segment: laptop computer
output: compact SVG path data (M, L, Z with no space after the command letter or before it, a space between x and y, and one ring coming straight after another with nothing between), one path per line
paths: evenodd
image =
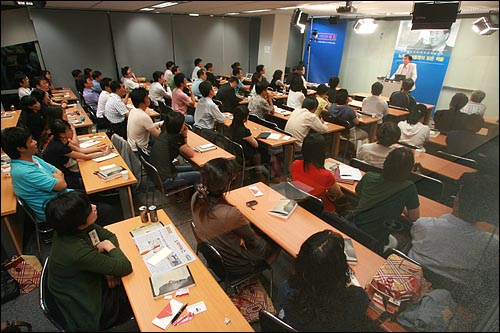
M247 79L251 79L253 75L253 73L247 73L246 76Z
M398 74L395 75L395 80L397 81L401 81L405 79L406 79L406 75Z

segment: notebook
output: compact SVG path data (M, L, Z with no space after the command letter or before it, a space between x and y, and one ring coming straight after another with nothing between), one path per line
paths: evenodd
M155 298L170 294L181 288L188 288L196 284L195 283L193 277L188 266L185 265L170 271L161 273L153 274L149 279L154 299Z
M283 219L288 219L297 207L298 206L297 201L284 198L282 198L267 212L272 215L277 216Z
M119 154L115 153L111 153L109 154L101 157L95 158L92 160L96 162L100 162L119 156Z

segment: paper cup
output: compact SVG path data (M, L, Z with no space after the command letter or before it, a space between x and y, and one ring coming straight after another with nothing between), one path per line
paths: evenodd
M129 178L129 174L128 170L124 170L120 172L121 175L124 180L128 180Z
M372 118L376 118L376 113L372 113L371 116Z
M417 156L421 156L419 155L424 151L421 149L415 149L415 154L413 155Z

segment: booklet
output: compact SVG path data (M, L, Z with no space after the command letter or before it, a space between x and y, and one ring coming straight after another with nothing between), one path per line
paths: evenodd
M266 131L265 132L261 132L256 138L260 139L264 139L268 138L271 134L273 132Z
M172 293L181 288L188 288L196 284L195 283L188 266L186 265L167 272L152 274L149 279L154 299L155 298Z
M217 146L212 143L208 143L208 144L201 145L194 148L197 151L201 153L208 151L217 149Z
M348 238L344 238L344 243L345 247L344 250L346 257L347 261L350 263L357 263L358 260L355 252L352 240Z
M184 305L183 303L172 298L169 302L162 310L153 320L152 323L157 326L164 330L166 330L173 320L177 313L183 309Z
M269 214L277 216L284 219L288 219L289 217L294 211L298 205L296 201L284 198L278 201L268 212L269 212Z

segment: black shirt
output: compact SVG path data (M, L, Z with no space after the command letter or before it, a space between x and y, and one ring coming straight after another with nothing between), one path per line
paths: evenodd
M231 86L229 82L227 83L222 85L219 89L215 98L216 99L221 101L223 105L222 106L223 112L232 112L238 105L241 100L241 99L236 96L235 89Z
M185 144L185 138L180 133L170 134L166 132L162 132L155 140L150 152L150 161L157 169L163 182L167 179L175 178L177 175L177 170L172 162L179 154L179 148Z
M391 94L389 102L389 106L395 106L405 108L409 110L409 111L413 110L416 106L416 102L414 98L409 94L404 93L399 91L396 91Z
M251 161L253 157L257 152L258 154L258 149L251 146L247 141L243 139L252 135L249 129L243 126L244 127L240 127L236 128L232 127L231 128L230 127L232 140L239 144L243 147L244 154L246 159Z

